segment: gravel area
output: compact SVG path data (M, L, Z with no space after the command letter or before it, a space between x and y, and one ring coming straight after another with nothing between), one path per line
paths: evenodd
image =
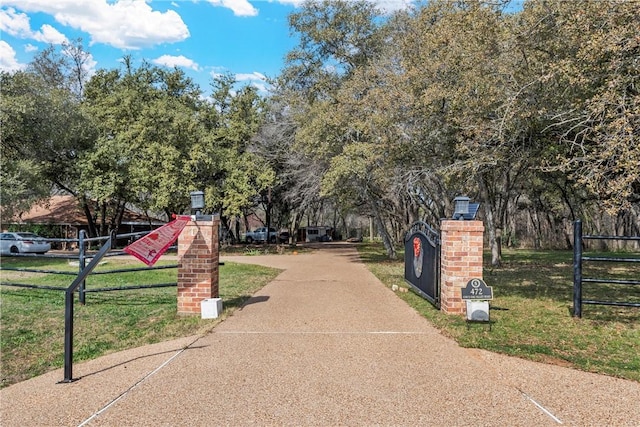
M0 391L1 425L6 426L214 426L218 425L349 426L549 426L558 424L580 426L640 426L640 383L522 360L478 350L461 348L453 341L445 337L368 272L351 245L329 243L313 253L247 257L226 257L222 260L267 265L283 269L282 274L252 297L246 305L207 334L128 350L74 366L74 374L81 379L71 384L57 384L64 377L61 369Z

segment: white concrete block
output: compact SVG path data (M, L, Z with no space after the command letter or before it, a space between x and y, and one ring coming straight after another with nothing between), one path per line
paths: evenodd
M481 300L466 300L467 314L467 320L474 321L490 321L489 306L489 301Z
M222 298L211 298L209 299L204 299L201 303L201 319L214 319L219 317L222 312L223 308Z

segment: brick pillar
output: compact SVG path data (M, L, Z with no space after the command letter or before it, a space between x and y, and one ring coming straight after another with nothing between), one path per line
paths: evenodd
M442 220L441 225L441 311L447 314L462 314L466 313L466 307L461 298L461 290L471 278L483 278L483 237L484 227L482 221L448 220Z
M178 258L179 262L178 273L178 286L177 313L183 315L201 315L201 303L203 299L215 298L219 297L219 243L218 236L219 218L214 216L212 220L204 220L190 221L183 230L178 239Z

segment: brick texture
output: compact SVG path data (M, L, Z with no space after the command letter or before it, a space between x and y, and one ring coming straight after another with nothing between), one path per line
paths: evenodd
M178 276L177 312L181 315L201 315L201 302L205 299L219 297L219 241L218 237L219 219L215 217L210 221L190 221L185 227L178 239L178 257L179 261Z
M466 314L466 305L461 298L461 290L471 278L483 278L483 239L484 227L482 221L443 220L441 226L441 311L450 314Z

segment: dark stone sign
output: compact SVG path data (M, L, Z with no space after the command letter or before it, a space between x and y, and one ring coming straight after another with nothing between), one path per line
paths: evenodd
M438 234L426 224L421 222L416 222L405 238L405 270L404 279L419 295L428 300L439 308L439 296L440 248Z
M469 281L465 287L461 289L461 298L464 300L492 300L493 298L492 287L487 286L485 282L481 279L475 278Z

